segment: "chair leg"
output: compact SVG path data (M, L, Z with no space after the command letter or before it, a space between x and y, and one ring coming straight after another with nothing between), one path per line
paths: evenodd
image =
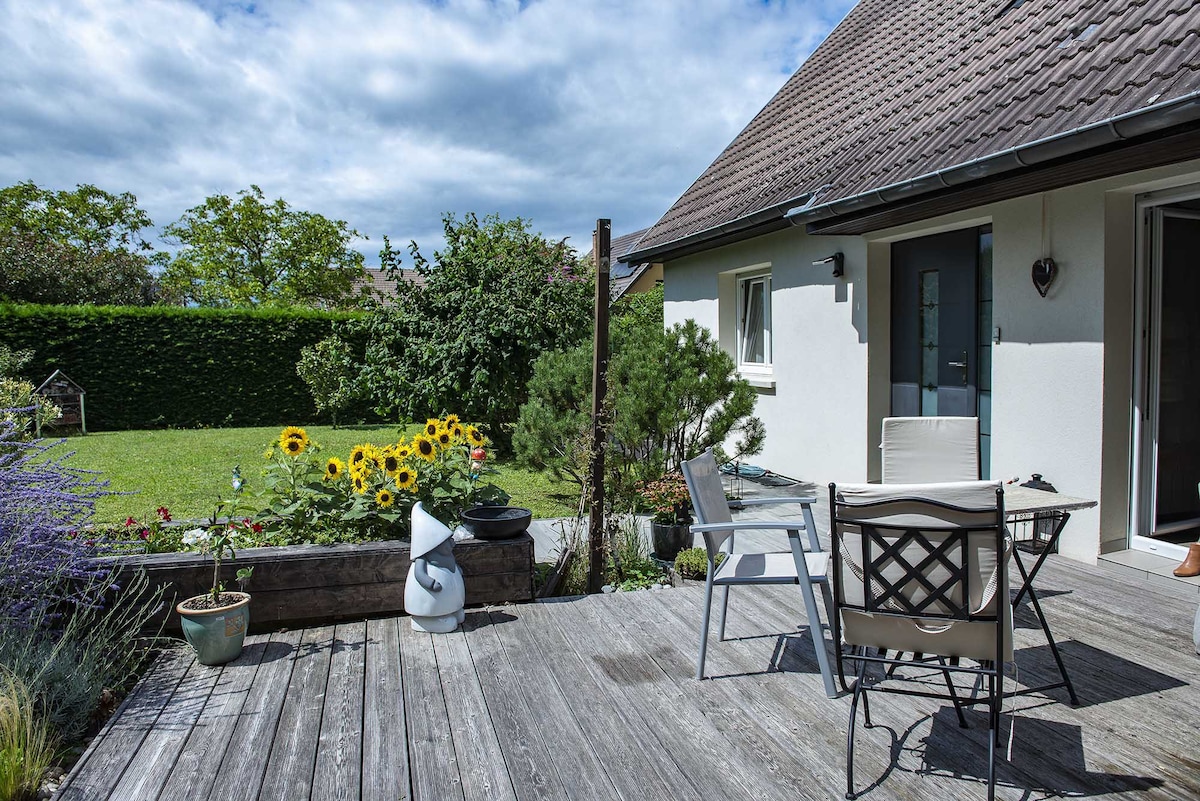
M833 627L834 604L830 585L828 581L822 581L820 584L826 611L827 624L831 632Z
M713 586L712 579L712 569L710 565L705 591L705 601L703 619L700 639L698 661L696 676L696 680L702 680L704 676L704 668L709 634Z
M723 589L723 597L718 636L719 641L724 641L725 637L725 628L730 590L730 585L725 585Z
M962 706L953 683L951 679L949 670L942 670L943 676L948 689L949 694L954 705L959 722L960 728L969 728L962 710ZM944 658L938 657L938 662L944 666L947 664Z
M853 687L853 692L847 736L847 782L845 798L852 799L856 797L853 788L853 768L854 746L857 712L857 707L861 697L866 710L866 697L864 689L864 681L866 665L865 660L860 660L855 683Z
M989 691L989 700L988 704L989 712L988 765L988 778L987 797L988 801L994 801L995 795L995 762L997 743L999 731L999 704L1003 699L998 697L996 679L994 675L988 677Z
M821 673L827 697L835 699L838 695L832 669L826 647L824 634L811 581L801 578L800 585L803 596L815 653ZM834 647L841 647L838 643Z

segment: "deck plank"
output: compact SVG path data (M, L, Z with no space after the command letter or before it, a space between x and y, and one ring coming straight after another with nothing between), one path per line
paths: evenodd
M398 621L402 669L404 677L403 685L409 753L409 767L414 801L464 801L464 792L459 776L459 766L450 729L449 718L434 650L433 635L412 630L409 618Z
M293 662L289 679L285 680L275 725L270 733L264 733L267 738L256 750L268 753L257 798L261 801L308 799L312 792L313 776L335 632L334 625L303 630Z
M362 801L406 801L410 796L410 782L399 639L397 618L368 620L364 651L365 661L363 727Z
M335 632L326 693L314 770L312 798L339 801L358 801L362 794L362 748L366 623L338 624Z

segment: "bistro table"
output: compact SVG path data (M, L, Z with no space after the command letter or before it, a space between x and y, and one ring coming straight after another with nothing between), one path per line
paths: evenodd
M1095 507L1097 502L1018 485L1004 485L1004 506L1008 522L1015 523L1048 520L1054 525L1047 538L1039 540L1045 544L1031 568L1027 569L1021 557L1021 548L1013 547L1013 556L1023 582L1012 602L1015 609L1027 594L1047 640L1061 676L1061 681L1013 692L1005 695L1022 695L1062 687L1067 688L1073 706L1079 702L1034 588L1034 580L1049 554L1057 550L1058 540L1073 511Z

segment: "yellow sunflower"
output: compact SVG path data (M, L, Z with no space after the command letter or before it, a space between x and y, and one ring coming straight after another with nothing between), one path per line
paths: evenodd
M400 468L394 477L396 485L399 489L412 492L416 490L416 477L414 472L409 468Z
M281 449L290 456L298 456L304 452L308 445L306 440L295 438L281 440L280 445Z
M288 426L281 431L278 440L281 447L287 450L286 443L290 440L297 440L303 443L305 448L310 444L310 440L305 430L302 428L294 426Z
M455 425L460 424L460 418L455 414L448 414L444 419L444 423L447 428L451 428Z
M345 472L345 464L339 459L334 457L327 460L324 477L325 480L335 480L341 477Z
M450 445L453 439L453 433L448 429L444 427L438 429L435 438L439 446L446 447Z
M351 469L355 469L366 457L370 445L357 445L352 448L350 453L349 462Z
M408 459L412 454L412 448L406 444L399 444L394 448L394 452L399 459L402 460Z
M382 454L382 469L390 476L395 476L396 472L400 469L401 459L392 449L389 449Z
M416 455L428 462L432 462L436 457L437 450L435 440L423 434L415 436L413 443L413 447Z
M388 489L384 488L379 490L376 494L375 499L379 507L386 508L392 506L394 502L394 496Z
M448 426L456 442L457 441L463 441L465 434L465 429L460 423L456 422Z
M366 479L361 475L355 475L352 480L353 489L356 493L361 494L365 493L367 489Z
M468 425L465 430L467 440L474 446L482 446L486 443L486 439L476 426Z
M441 427L441 420L437 418L429 418L425 424L423 430L424 434L429 437L435 437L439 428Z

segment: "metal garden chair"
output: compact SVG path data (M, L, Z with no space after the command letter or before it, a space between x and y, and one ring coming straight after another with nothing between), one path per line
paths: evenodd
M705 601L696 677L703 680L710 625L713 587L724 587L718 637L724 639L730 585L799 584L802 594L816 656L827 694L831 698L838 695L815 598L814 586L820 587L828 613L832 621L832 598L826 574L830 554L821 550L811 508L816 499L812 497L757 499L729 503L726 498L717 465L710 448L700 456L681 464L697 522L690 531L703 535L708 560L705 593ZM791 551L776 553L733 553L735 530L785 530L788 535ZM778 520L732 520L730 509L792 502L802 506L802 519ZM720 565L716 562L719 553L726 554Z

